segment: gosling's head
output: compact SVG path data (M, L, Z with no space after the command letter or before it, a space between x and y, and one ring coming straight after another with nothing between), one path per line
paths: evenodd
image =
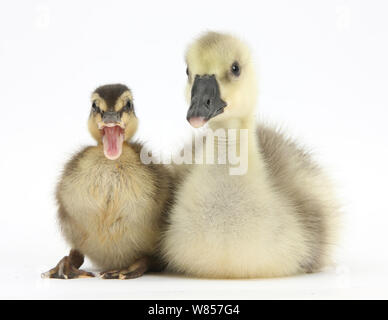
M98 143L103 145L104 154L108 159L113 160L119 158L122 152L122 146L124 141L128 140L135 134L138 125L138 121L135 115L132 93L127 86L120 84L112 84L99 87L93 92L91 99L92 106L88 122L88 127L91 134Z
M186 95L190 105L187 115L187 119L192 126L197 128L202 126L206 123L220 125L232 125L237 121L245 120L249 117L254 117L257 93L257 88L255 72L249 48L242 42L238 39L230 35L213 32L209 32L202 36L189 46L186 56L188 83L187 81Z

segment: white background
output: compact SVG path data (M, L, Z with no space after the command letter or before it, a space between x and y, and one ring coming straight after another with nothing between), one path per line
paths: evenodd
M2 1L0 5L0 236L0 298L253 298L388 298L388 231L387 176L388 66L388 5L386 1L331 0L327 1L71 1ZM177 147L191 130L185 120L187 107L183 94L186 77L183 57L186 45L205 30L229 31L249 42L254 54L260 79L259 118L284 127L289 133L314 150L336 181L345 214L343 234L336 267L326 272L283 279L239 281L219 281L197 280L169 276L149 275L136 280L122 281L91 279L68 281L40 279L40 273L55 265L69 249L60 236L55 219L54 188L62 167L71 154L81 146L94 143L87 130L86 123L90 108L89 96L96 86L107 83L124 82L133 89L136 111L141 123L137 136L152 146L166 152Z

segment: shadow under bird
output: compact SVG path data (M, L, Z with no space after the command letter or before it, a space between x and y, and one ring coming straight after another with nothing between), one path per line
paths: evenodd
M76 153L66 165L57 187L58 217L62 232L72 249L54 268L41 276L51 278L70 279L82 277L93 277L95 274L80 269L86 255L102 272L101 277L107 279L126 279L139 277L147 271L159 268L155 258L156 249L160 236L160 224L168 206L170 195L170 179L167 169L161 165L143 164L140 159L141 144L128 142L137 130L138 120L135 114L132 93L124 84L103 85L96 89L92 95L92 104L88 124L89 131L97 142L97 146L89 146Z

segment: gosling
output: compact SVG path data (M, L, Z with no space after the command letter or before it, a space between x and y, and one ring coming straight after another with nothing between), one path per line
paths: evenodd
M336 241L338 213L336 198L332 190L330 181L308 153L276 129L257 124L255 120L257 89L256 77L250 49L241 41L231 35L209 32L189 46L186 56L187 70L187 98L190 104L187 114L187 120L195 128L207 125L204 147L194 151L214 159L214 164L203 163L192 166L186 170L180 184L177 188L176 199L168 219L168 224L162 240L162 251L168 270L202 278L245 278L278 277L318 271L330 263L331 253ZM246 168L239 168L231 161L221 162L231 156L231 150L236 150L241 157L246 149ZM225 135L216 134L218 130Z

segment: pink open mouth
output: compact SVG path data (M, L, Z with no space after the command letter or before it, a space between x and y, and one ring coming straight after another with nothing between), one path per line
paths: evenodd
M104 124L100 130L102 135L102 139L104 150L104 154L107 158L111 160L115 160L119 158L122 152L122 147L124 140L124 129L120 125L114 124Z

